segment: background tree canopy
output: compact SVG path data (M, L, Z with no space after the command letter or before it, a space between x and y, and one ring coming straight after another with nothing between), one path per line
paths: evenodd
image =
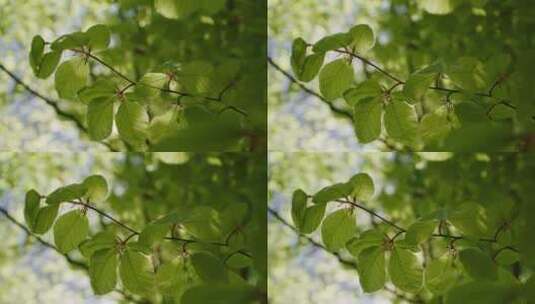
M275 156L271 158L270 189L270 234L279 231L283 236L270 239L270 259L270 281L276 290L269 293L274 303L308 298L311 303L318 303L337 292L348 302L356 299L387 298L402 303L530 303L533 299L533 230L531 218L535 213L531 199L533 195L532 183L535 160L530 154L460 154L440 153L363 155L359 156L341 153L328 155L303 154L282 158ZM289 272L304 267L306 279L312 282L302 285L285 276L285 267ZM296 290L296 283L303 291L292 295L286 293L285 288ZM323 259L331 266L321 267ZM334 271L333 264L339 264Z
M62 155L61 160L54 154L23 154L3 153L0 165L2 175L0 191L1 199L0 231L6 242L0 256L1 302L24 299L25 303L56 303L63 290L72 295L73 303L85 303L84 296L90 303L264 303L266 295L266 245L265 172L266 164L262 155L161 153L145 154L122 154L106 153L90 158L84 155ZM106 296L96 298L92 294ZM26 291L20 295L22 287Z
M103 143L106 149L117 150L196 151L200 150L237 151L257 151L266 148L265 55L266 27L266 10L264 1L199 1L153 0L78 2L54 3L50 6L35 0L23 4L7 1L0 12L4 17L0 29L3 40L2 47L8 55L2 60L3 79L12 79L2 93L3 104L9 107L16 101L16 93L21 90L36 97L53 109L57 117L73 122L81 134L82 142L88 146L87 139ZM7 131L11 127L6 117L1 124ZM2 144L9 147L17 145L16 140ZM62 16L60 12L71 12L75 17ZM38 78L51 80L45 86ZM22 51L30 56L20 57ZM35 76L29 78L30 68ZM23 111L16 107L15 114ZM36 16L28 17L29 11Z
M535 123L533 89L528 83L535 58L532 50L534 38L530 29L533 25L533 7L529 1L522 0L502 1L410 1L406 0L358 3L340 0L332 3L328 9L298 2L272 1L274 11L294 11L295 7L302 6L298 14L307 14L315 17L297 21L290 20L289 14L270 14L271 56L270 94L272 98L273 140L278 142L276 127L291 120L283 114L289 112L298 118L297 124L328 134L335 139L322 139L331 150L333 145L343 149L359 149L362 144L372 143L370 147L391 150L458 151L523 151L532 149L532 134ZM294 145L298 149L317 144L306 137L306 132L300 132ZM313 98L315 102L297 102L295 97ZM332 122L323 109L328 109L339 121ZM348 124L356 132L349 143ZM293 30L287 31L283 28L286 23ZM288 84L291 93L284 93Z

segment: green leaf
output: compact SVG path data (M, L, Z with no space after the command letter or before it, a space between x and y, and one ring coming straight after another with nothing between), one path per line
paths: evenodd
M307 45L306 41L305 41L301 38L295 38L292 44L291 63L292 70L294 74L295 75L299 78L302 72L303 66L305 62Z
M91 100L99 98L111 98L116 95L117 89L113 81L101 79L97 79L91 86L85 87L78 92L78 98L85 103L89 103Z
M456 284L457 279L457 275L455 270L453 267L453 262L449 256L445 255L445 256L432 260L427 266L425 272L425 284L427 288L431 292L436 295L442 295L454 285Z
M400 249L395 247L392 251L388 268L389 274L393 284L400 289L407 292L416 293L421 289L423 278L422 269L417 260L416 256L411 251L404 249Z
M459 259L463 266L467 274L475 279L484 280L497 280L497 267L489 255L484 253L480 250L476 248L468 248L459 252Z
M432 83L435 77L435 75L427 73L418 73L418 72L411 75L404 85L403 90L405 96L410 103L420 102Z
M316 204L310 207L306 208L301 229L301 232L305 234L311 233L317 229L321 222L324 216L325 212L326 204Z
M509 266L519 261L520 257L520 254L514 251L507 249L503 249L505 250L501 250L499 254L495 257L496 262L501 265L505 266Z
M199 7L201 10L203 12L210 15L214 14L220 11L225 8L226 2L228 0L201 0L197 3L199 3Z
M159 224L153 223L146 226L141 232L139 236L138 241L141 245L151 248L155 243L162 240L166 236L169 231L169 226L166 224Z
M177 72L176 77L178 83L183 86L185 91L189 93L196 94L203 94L209 92L212 86L212 76L214 72L214 67L211 63L204 61L197 60L199 61L192 61L183 65L181 69Z
M330 185L323 188L315 194L312 199L315 204L323 204L339 199L343 198L349 195L353 189L352 185L348 183L335 183L337 184Z
M56 246L62 253L66 253L76 248L87 237L89 230L89 224L86 216L79 210L73 210L59 217L54 226L54 239Z
M367 202L373 197L375 188L374 189L374 184L372 178L366 173L358 173L351 178L348 183L351 187L352 190L350 195L357 200L363 202Z
M414 107L401 100L393 99L386 105L384 119L385 128L389 136L393 139L405 144L412 145L415 143L417 135L418 125L418 118Z
M323 243L329 251L335 252L344 247L347 242L356 234L356 219L351 209L340 209L328 215L324 220L322 224L321 234Z
M166 138L168 138L174 134L181 127L180 123L181 121L180 117L181 113L179 107L168 111L162 115L157 116L152 119L150 123L149 130L149 137L152 143L156 143L161 141Z
M187 290L182 297L180 301L181 304L203 304L207 303L214 304L249 303L254 303L254 301L258 296L256 291L251 286L243 284L237 284L208 284L196 286Z
M26 224L31 231L33 232L36 219L39 212L40 203L41 197L37 191L32 189L27 192L25 196L24 216Z
M445 303L448 304L466 303L475 304L495 304L514 303L513 300L516 292L514 288L506 284L493 282L475 281L456 286L450 289L447 294Z
M155 97L160 94L160 89L164 88L168 82L169 78L166 74L162 73L147 73L140 79L139 84L141 85L136 86L135 91L139 98L146 99L150 99Z
M109 231L101 231L93 236L93 237L89 239L84 241L80 244L79 249L83 256L87 258L91 257L94 253L101 250L106 249L114 248L116 246L117 242L115 234Z
M386 280L385 263L385 253L383 248L379 246L371 247L364 250L358 255L358 271L360 284L364 292L369 293L377 291L383 288Z
M375 44L375 37L372 29L368 25L364 24L360 24L355 26L350 29L349 34L351 42L350 43L350 47L355 49L356 53L362 54L372 49Z
M459 206L449 215L448 220L458 229L464 234L471 236L477 237L485 234L487 230L486 219L486 214L484 209L479 204L471 202L467 202Z
M37 74L36 75L38 78L45 79L49 77L54 71L58 65L61 58L62 52L53 51L45 54L44 55L39 65Z
M110 292L115 289L117 282L117 270L118 260L116 248L111 249L103 249L96 252L91 256L89 264L89 274L91 285L95 294L98 295L102 295Z
M303 222L306 211L307 199L308 201L307 195L303 190L299 189L295 190L292 196L292 207L291 209L292 219L296 227L299 229L303 226Z
M444 15L452 12L454 8L454 4L453 0L418 0L419 5L430 14Z
M491 107L489 113L489 117L494 120L504 120L514 118L516 115L516 110L511 107L512 106L507 106L504 104L499 103Z
M86 32L88 39L88 45L91 50L102 50L107 48L110 42L110 36L111 34L109 28L105 25L99 24L93 26L89 28Z
M351 88L344 92L343 96L345 100L349 106L354 107L360 100L365 99L370 97L375 98L382 95L382 88L380 84L374 79L370 79L362 82L358 84L356 88Z
M69 34L62 36L55 40L51 45L51 49L55 51L60 51L80 48L87 45L89 41L89 38L87 34L83 32L74 32Z
M191 260L194 268L199 276L203 281L211 283L224 282L228 282L228 275L223 263L216 257L214 255L202 252L192 255Z
M419 245L423 242L430 238L434 231L437 225L436 221L419 221L412 224L407 230L405 237L405 241L412 245Z
M378 139L381 133L381 126L382 110L383 106L379 98L366 98L368 99L363 99L355 103L353 108L354 128L359 142L365 144Z
M74 183L63 187L61 187L55 190L46 197L46 203L51 205L73 200L79 198L83 197L87 192L87 187L83 184Z
M331 101L342 96L342 95L351 85L354 81L354 74L353 67L344 59L339 59L325 65L322 69L319 75L320 91L326 100Z
M147 137L149 117L144 107L137 103L128 101L124 101L120 105L115 118L116 125L121 138L130 143L136 144L137 143L143 143Z
M110 136L112 131L113 121L113 100L108 97L102 98L97 98L90 101L87 108L87 118L88 132L92 140L99 141L105 139Z
M426 143L433 142L446 138L447 136L455 126L455 118L453 114L449 114L446 109L439 108L439 109L433 112L424 115L420 122L419 128L419 132Z
M457 62L448 66L447 74L452 81L459 87L468 91L472 92L482 90L486 90L487 84L487 76L483 65L480 61L475 58L469 57L462 57L457 60Z
M37 234L43 234L47 232L51 228L58 213L59 207L59 204L47 206L40 208L36 216L34 228L33 232Z
M34 36L31 43L31 47L29 57L30 64L35 75L37 75L42 58L43 58L45 42L43 38L39 35L35 35L37 36Z
M322 66L324 61L325 53L316 53L318 54L313 54L306 57L300 73L297 75L299 80L304 82L308 82L314 79L320 70Z
M84 59L80 58L75 58L64 62L59 66L55 74L55 87L58 93L61 98L70 99L75 99L79 90L86 86L88 79L89 70L89 66Z
M155 275L149 257L139 252L127 248L121 256L119 270L122 283L125 288L129 291L136 294L145 295L150 294L153 290L155 281L154 280Z
M351 36L347 33L338 33L324 37L315 43L312 48L313 52L318 53L324 53L328 51L337 49L342 48L346 46L351 42Z
M87 189L86 198L91 202L95 203L99 203L105 200L108 194L108 185L106 180L103 176L99 175L92 175L83 180L83 184Z
M372 247L381 246L383 243L385 237L383 233L375 229L371 229L373 230L368 230L363 232L358 238L354 238L346 244L346 248L354 257L358 257L361 252L365 249Z

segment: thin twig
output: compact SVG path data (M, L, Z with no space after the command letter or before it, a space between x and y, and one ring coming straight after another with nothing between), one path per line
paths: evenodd
M68 112L61 109L59 105L59 101L53 99L45 96L33 89L28 85L20 78L11 71L5 67L1 62L0 64L0 68L18 84L22 86L28 92L44 101L47 105L51 106L57 115L65 118L71 121L83 132L87 134L88 131L84 124L73 114ZM107 147L111 151L115 152L118 151L109 144L110 143L105 142L98 142Z

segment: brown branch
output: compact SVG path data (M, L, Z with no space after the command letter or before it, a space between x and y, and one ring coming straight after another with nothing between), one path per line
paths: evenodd
M149 84L134 81L128 77L117 70L112 66L90 52L83 49L69 49L74 52L82 54L88 58L92 59L104 66L121 78L129 83L128 88L133 86L140 85L159 90L162 92L175 94L181 97L198 97L206 100L213 101L222 101L223 96L230 88L234 83L233 81L221 91L218 95L218 97L201 96L197 96L189 93L173 90L172 89L153 86ZM246 112L233 106L229 106L224 109L227 109L235 111L241 115L247 116Z
M42 100L48 105L52 107L54 111L57 115L66 119L74 123L82 132L87 134L88 131L84 124L73 114L68 112L61 109L59 105L59 101L55 100L51 98L47 97L33 89L28 85L20 78L11 71L5 67L1 62L0 64L0 68L18 84L31 94L37 97ZM98 142L107 147L111 151L115 152L118 151L108 143L104 142Z

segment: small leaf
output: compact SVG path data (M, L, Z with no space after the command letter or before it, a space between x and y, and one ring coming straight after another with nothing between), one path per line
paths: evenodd
M446 138L451 131L454 127L455 123L455 118L452 113L449 117L449 115L445 109L443 110L439 108L439 109L433 112L424 115L421 120L419 127L419 132L426 143L434 142Z
M70 99L75 99L79 90L86 86L88 80L89 68L88 64L81 58L75 58L64 62L59 66L56 72L55 77L55 87L58 93L61 98Z
M35 75L37 75L41 61L43 57L45 42L43 38L39 35L37 35L33 37L31 44L31 48L30 52L29 57L30 64Z
M110 292L115 289L117 282L117 267L118 261L116 248L106 249L97 251L91 256L89 264L89 274L91 285L95 294L98 295L102 295Z
M315 194L312 199L315 204L324 204L335 200L340 199L349 195L353 189L352 185L348 183L337 183L323 188Z
M75 32L62 36L55 40L51 45L51 49L55 51L60 51L72 49L80 48L87 45L89 41L89 38L87 34L83 32Z
M61 253L66 253L78 247L79 244L87 237L89 229L89 224L85 215L79 210L74 210L59 217L54 226L54 239L56 246Z
M328 51L337 49L342 48L346 46L351 42L351 38L349 34L345 33L338 33L324 37L315 43L312 50L316 53L324 53Z
M351 88L344 92L343 96L348 105L354 107L357 103L363 99L370 98L375 98L382 95L382 88L380 84L374 79L370 79L365 81L358 84L356 88Z
M125 288L129 291L136 294L145 295L150 294L153 290L155 281L154 280L155 275L150 261L148 257L141 253L130 249L128 249L121 255L119 270L122 283Z
M97 98L90 101L87 108L87 118L88 132L92 140L99 141L105 139L111 135L113 124L113 100L107 97L102 98Z
M87 192L87 187L82 184L74 183L76 184L71 184L57 189L51 193L46 197L46 203L51 205L69 201L79 198L83 197Z
M381 131L382 110L383 106L378 98L367 98L355 103L353 109L354 127L359 142L365 144L373 141L379 138Z
M194 254L191 258L192 264L196 271L199 276L203 281L211 283L224 282L228 281L228 275L223 263L217 258L213 255L206 253L201 252Z
M165 224L157 224L153 223L146 226L141 232L139 236L138 241L141 245L151 248L156 242L163 240L163 239L169 231L169 226Z
M114 248L117 243L115 234L109 231L101 231L93 236L93 237L89 239L84 241L80 244L79 249L83 256L87 258L91 257L94 253L101 250L106 249Z
M328 215L324 220L322 224L321 234L323 242L329 251L335 252L344 247L348 240L349 240L356 234L356 219L351 209L340 209Z
M41 198L40 194L36 191L32 189L27 192L25 196L25 200L24 213L25 221L30 230L33 232L36 219L39 212L40 202Z
M484 280L497 280L497 267L492 260L490 256L484 253L480 250L476 248L468 248L459 252L459 259L468 275L469 275L475 279Z
M45 54L42 59L39 65L37 74L36 75L38 78L45 79L49 77L54 71L58 65L61 58L62 52L53 51Z
M200 8L199 4L201 4L196 0L182 0L178 1L174 0L155 0L154 5L156 12L167 18L173 19L186 18Z
M430 238L434 231L437 225L436 221L419 221L414 223L408 228L406 233L405 240L410 244L415 245L419 245L423 242Z
M305 234L311 233L317 229L321 222L324 216L325 212L326 204L316 204L313 206L306 208L302 226L300 231Z
M86 32L88 39L88 46L93 50L102 50L107 48L110 42L110 36L111 34L109 28L105 25L99 24L93 26L89 28Z
M83 184L87 189L86 196L90 202L98 203L104 201L108 194L108 185L105 178L100 175L92 175L83 180Z
M408 250L404 249L400 249L395 247L392 251L390 258L388 269L389 270L389 274L393 284L400 289L407 292L416 293L421 289L423 280L422 268L418 263L416 256Z
M353 67L344 59L339 59L325 65L322 69L319 75L320 91L326 100L331 101L340 97L351 85L354 81L354 74Z
M292 44L291 63L292 70L294 74L298 77L300 77L305 60L306 55L307 43L301 38L295 38Z
M313 54L306 57L303 65L300 74L298 74L298 79L304 82L308 82L314 79L322 67L325 55L324 53L316 53L318 54Z
M385 255L383 247L375 246L377 247L371 247L364 250L359 254L358 261L358 269L360 284L364 292L369 293L377 291L383 288L386 280L385 261Z
M369 201L373 197L374 193L374 184L372 178L366 173L358 173L351 178L348 183L351 187L352 190L350 195L356 199L356 200L364 202Z
M97 79L91 86L85 87L78 92L78 98L85 103L89 103L91 100L99 98L111 98L115 96L117 90L115 85L112 81L101 79Z
M39 209L36 218L33 232L37 234L43 234L47 232L52 226L55 220L58 213L59 205L58 204L54 205L46 206Z
M383 243L385 237L383 233L375 229L371 229L373 230L368 230L362 233L358 238L354 238L346 244L346 248L354 257L358 257L361 252L365 249L372 247L381 246Z
M420 102L435 78L435 75L428 73L413 73L409 78L404 85L403 90L404 95L405 95L410 103Z
M384 119L385 128L389 136L393 139L412 146L416 141L418 126L418 119L415 108L401 100L394 99L386 105Z
M303 226L303 222L306 210L307 200L308 200L307 195L305 192L300 189L299 189L295 191L294 192L292 196L292 207L291 209L292 219L296 227L299 229Z
M432 260L427 266L425 272L425 276L426 286L433 294L438 295L442 295L454 285L455 285L457 278L456 272L453 267L453 263L450 257L446 255L437 259Z
M149 117L144 107L137 103L128 101L124 101L120 106L117 112L115 119L118 131L122 139L130 143L143 143L147 135Z
M354 48L357 53L361 54L366 52L373 48L375 44L375 37L372 29L368 25L364 24L360 24L355 26L350 29L349 33L351 41L350 47Z

